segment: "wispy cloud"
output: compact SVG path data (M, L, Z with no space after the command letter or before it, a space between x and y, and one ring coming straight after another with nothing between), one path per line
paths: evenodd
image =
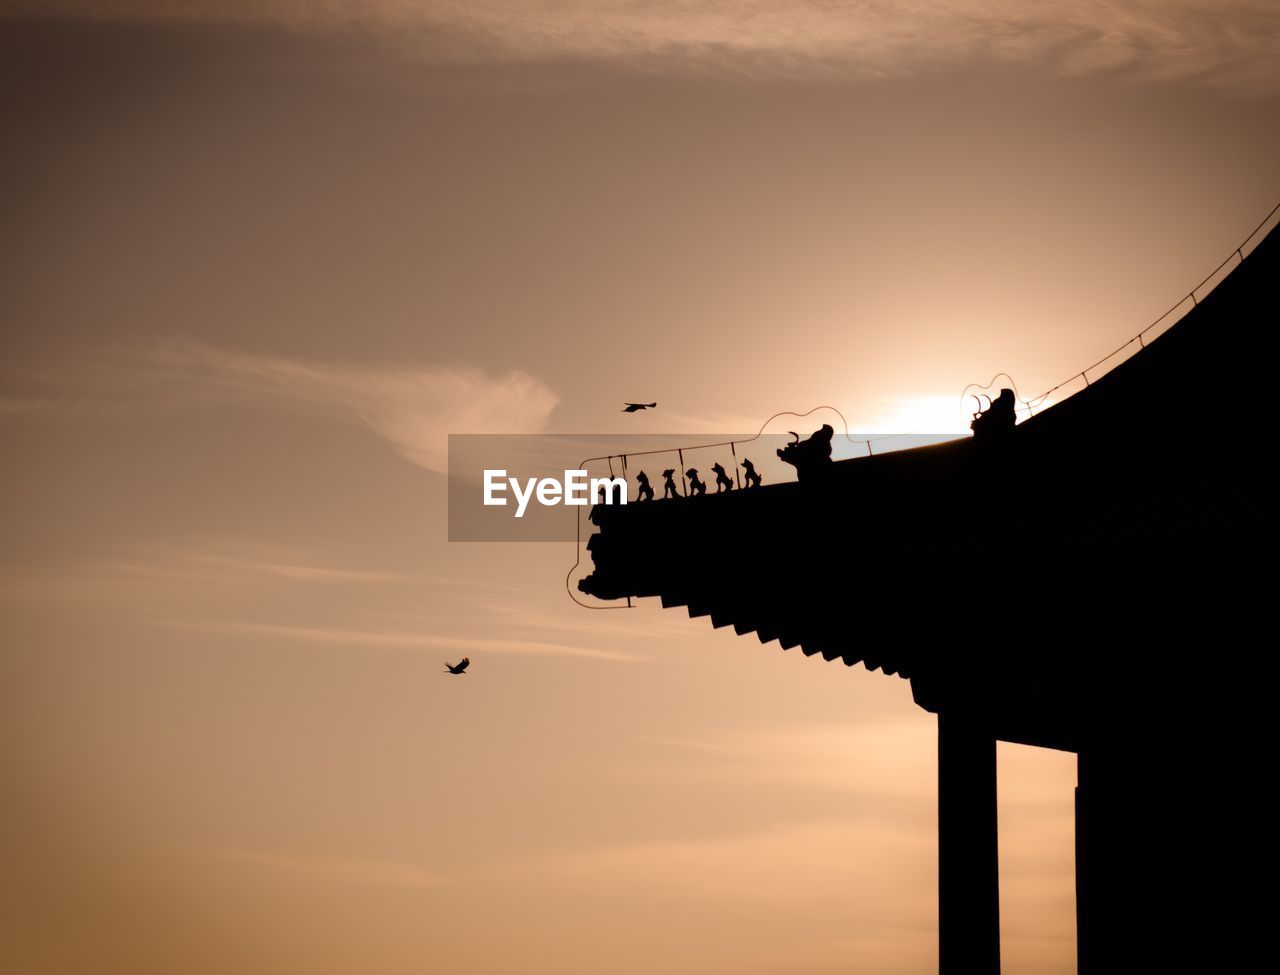
M93 0L31 0L28 9L99 18L230 22L326 30L364 29L394 36L423 56L439 59L528 61L573 58L610 59L636 65L651 60L708 70L751 75L807 75L850 71L871 76L891 76L978 63L1044 63L1063 73L1122 71L1149 78L1197 78L1247 89L1280 85L1280 11L1276 4L1246 0L1065 0L1052 4L1030 4L1014 0L844 0L510 0L445 0L312 3L308 0L229 0L216 4L137 0L113 4L108 12Z
M566 643L513 639L497 636L486 640L434 634L424 631L354 630L317 626L292 625L216 619L161 619L151 620L154 625L201 632L234 633L322 643L409 650L427 649L465 654L480 653L578 657L614 661L630 661L638 658L621 652Z
M383 584L408 583L419 581L413 574L284 563L264 560L205 555L194 559L198 563L204 563L213 568L237 572L253 573L298 581Z
M634 736L631 740L642 746L654 765L652 771L660 778L680 777L731 783L784 783L791 787L864 794L866 781L878 782L881 792L876 800L885 809L898 808L928 794L933 785L915 773L920 767L927 767L936 748L936 734L928 723L889 715L856 723L790 728L774 728L764 731L721 731L703 738L659 736ZM886 740L895 743L891 750L884 747Z
M0 400L0 416L48 412L52 403L60 404L60 412L108 407L168 408L181 403L257 401L315 409L335 409L356 416L414 465L446 473L448 433L541 433L560 398L540 380L518 369L496 375L470 366L429 364L380 365L260 355L175 338L104 355L50 371L35 380L67 394L59 399L15 398Z
M664 410L660 420L670 428L689 434L717 436L733 436L740 437L746 434L755 435L760 429L763 418L739 414L721 412L710 415L695 415L681 412L677 410Z
M207 542L203 545L170 543L137 546L119 556L85 566L86 572L119 577L156 577L174 581L207 582L243 581L266 578L307 583L352 583L372 585L423 584L429 581L426 577L410 573L332 565L316 562L305 553L289 547L257 542L236 546L225 543Z
M928 959L913 956L927 953L935 906L920 891L926 889L936 861L932 823L906 821L888 813L874 818L827 819L708 837L677 840L654 839L616 845L561 851L494 867L483 879L484 888L511 891L534 886L542 899L589 906L586 910L624 915L629 904L642 905L649 928L660 928L675 941L705 922L707 904L730 905L737 930L758 962L761 950L779 954L771 967L754 970L796 971L808 968L799 960L815 952L811 941L818 931L839 929L830 923L833 904L837 906L846 932L853 917L860 965L872 971L926 971ZM756 946L755 923L794 933L794 937L765 938Z
M36 414L45 414L57 412L62 404L58 400L29 397L25 398L17 397L0 397L0 418Z
M63 563L0 565L0 601L14 605L74 607L103 621L238 640L254 637L276 644L313 644L345 649L482 656L497 655L570 658L587 661L640 662L648 658L627 649L626 642L644 627L611 629L606 635L563 614L563 606L519 588L485 580L467 584L429 572L352 561L291 545L257 541L195 539L185 542L127 544L97 556ZM277 608L267 616L261 611L266 604Z
M163 373L182 375L209 390L244 396L279 396L304 404L337 406L352 411L410 461L429 470L447 471L447 434L452 433L541 433L559 397L537 379L519 370L495 376L474 368L457 366L374 366L324 363L299 359L254 355L191 343L173 342L154 347L149 356L152 366Z
M433 587L440 584L439 576L383 569L333 564L297 547L266 542L202 539L198 541L131 544L69 564L40 568L28 565L0 567L0 596L9 590L29 599L99 597L109 601L125 590L139 591L140 587L162 587L170 598L179 588L238 587L261 592L264 585L291 586L341 585L349 592L393 586Z
M200 857L269 870L313 882L323 882L416 889L435 885L442 882L442 878L410 863L353 857L315 856L289 854L271 851L221 848L197 851Z

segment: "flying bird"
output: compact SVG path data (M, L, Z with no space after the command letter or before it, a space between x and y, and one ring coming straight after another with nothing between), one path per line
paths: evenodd
M651 408L656 408L657 404L656 402L648 403L633 403L627 402L622 412L632 413Z
M469 658L465 657L456 664L445 663L448 673L455 675L461 675L465 673L470 663Z

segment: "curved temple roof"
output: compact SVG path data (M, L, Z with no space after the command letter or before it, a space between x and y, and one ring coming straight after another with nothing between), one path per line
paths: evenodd
M997 445L969 439L835 464L820 483L790 483L703 497L594 508L590 519L600 530L587 541L595 567L578 588L603 600L650 595L761 639L904 676L919 674L948 656L944 646L1057 646L1036 667L1068 651L1078 661L1081 631L1098 629L1133 642L1155 636L1152 605L1193 607L1207 589L1230 581L1243 592L1259 585L1250 554L1276 538L1277 465L1273 421L1276 416L1273 370L1280 235L1274 229L1215 289L1169 330L1087 388L1021 424Z

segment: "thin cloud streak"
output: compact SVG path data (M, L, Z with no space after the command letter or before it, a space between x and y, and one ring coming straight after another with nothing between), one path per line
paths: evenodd
M37 398L22 398L0 397L0 418L30 415L45 415L58 412L62 405L61 401Z
M634 662L641 658L625 653L561 643L500 638L474 639L398 631L364 631L321 627L220 620L156 618L148 621L153 625L196 632L233 633L285 638L309 642L411 650L428 649L451 652L575 657L620 662Z
M433 595L440 578L432 574L338 565L296 546L264 543L218 544L195 542L184 544L148 544L126 547L104 557L44 566L0 566L0 600L15 605L56 605L94 613L98 619L199 632L262 636L294 641L400 650L430 649L459 655L496 653L631 662L645 661L643 656L592 645L601 631L571 617L568 624L542 601L527 598L527 593L497 584L476 586L485 598L455 592L439 600ZM269 593L277 600L304 599L305 617L283 622L245 620L225 601L252 594L255 603ZM679 632L671 622L654 616L646 626L609 631L610 642L638 633ZM312 612L335 586L346 592L338 617ZM466 638L447 634L461 627L474 626L476 618L488 620L486 638ZM407 589L422 612L390 612L384 599L402 600ZM226 618L208 614L210 592L229 611ZM506 604L488 605L494 592L523 596Z
M76 391L76 400L0 399L0 417L49 412L56 403L58 412L78 410L170 408L178 404L259 401L312 409L336 409L355 416L412 464L444 474L448 469L447 438L450 433L542 433L560 398L540 380L518 369L497 376L469 366L425 364L398 366L332 362L254 354L183 340L168 340L67 365L34 379L44 385Z
M178 587L260 588L268 580L279 584L324 585L370 588L437 585L436 576L323 564L294 547L257 544L243 546L239 552L224 544L209 551L196 545L169 544L159 545L148 544L123 548L103 557L44 567L16 566L0 570L0 594L9 589L31 597L43 594L73 600L78 597L98 596L106 598L119 593L122 586L159 586L170 599Z
M292 556L281 550L273 554L221 554L183 546L148 546L140 548L129 556L86 566L87 573L108 577L121 575L203 582L243 582L244 576L265 576L300 582L382 585L426 584L427 578L410 573L331 566L305 562L297 553Z
M855 75L887 77L980 65L1040 63L1063 75L1123 72L1148 80L1190 78L1247 91L1280 88L1280 10L1275 5L1242 0L1070 0L1049 5L1002 0L888 0L872 4L815 0L675 0L666 3L641 0L532 0L497 2L450 0L310 3L305 0L230 0L216 5L143 0L113 4L109 11L91 0L13 3L11 11L31 15L93 18L122 22L215 23L333 33L355 30L385 35L413 55L427 60L481 63L585 59L614 61L636 67L660 65L744 77Z
M268 851L221 848L197 851L202 859L212 859L274 871L303 878L310 882L326 882L339 885L352 884L418 889L443 883L442 878L408 863L362 858L294 855Z
M784 784L790 788L821 789L864 796L867 781L882 783L878 801L890 805L926 797L933 785L914 771L928 765L936 747L935 731L925 723L887 716L880 720L844 725L821 725L753 731L742 730L699 738L660 736L630 736L631 740L643 746L659 761L647 771L664 782L673 778L728 783L763 783ZM884 741L894 741L893 753L885 753ZM884 791L884 783L894 782L893 792Z
M860 938L863 960L874 970L914 969L905 956L927 949L934 910L929 897L921 897L918 882L934 870L935 842L929 825L905 822L891 811L847 820L825 819L705 839L657 840L557 852L494 868L485 879L485 887L516 888L532 876L546 896L580 900L582 890L599 897L600 877L610 877L609 894L612 898L633 898L672 914L671 923L706 904L733 905L733 915L740 918L763 910L774 923L813 918L834 901L849 906L861 927L878 931L901 929L906 936L871 960L868 941ZM805 937L796 937L796 947L802 947Z
M156 369L188 375L212 388L245 395L277 395L306 404L345 406L412 463L433 471L447 472L447 437L449 433L541 433L559 398L536 378L517 370L495 377L476 369L458 366L376 367L346 364L329 364L221 350L193 343L168 343L154 349L150 358Z

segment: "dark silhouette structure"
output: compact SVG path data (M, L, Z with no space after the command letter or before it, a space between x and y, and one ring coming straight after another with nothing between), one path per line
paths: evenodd
M1016 403L1014 391L1008 388L1003 388L987 410L975 415L971 424L971 429L975 438L986 440L1004 435L1012 431L1016 423Z
M741 465L744 470L748 488L759 488L762 484L762 477L757 471L753 463L748 459L744 459Z
M689 483L690 497L705 495L706 491L706 484L699 479L699 471L695 468L688 468L685 473Z
M797 475L801 481L824 473L827 466L832 463L832 441L835 429L826 423L820 429L802 441L797 433L792 431L793 442L775 452L783 461L796 467Z
M724 467L718 463L712 464L712 469L716 476L717 494L733 489L734 485L733 481L728 475Z
M637 500L648 500L650 501L654 499L654 491L645 472L642 469L637 475Z
M469 658L465 657L455 665L445 662L446 669L449 674L456 675L461 675L465 673L470 664Z
M675 468L663 470L664 484L664 499L678 497L680 494L674 481Z
M622 412L632 413L657 407L656 401L651 403L626 403Z
M1260 899L1273 883L1270 719L1274 697L1271 641L1280 477L1276 446L1275 338L1280 237L1273 231L1180 321L1081 391L1016 426L1003 418L1004 433L825 465L799 440L788 448L800 481L732 493L698 505L594 508L593 571L578 588L602 599L650 596L766 642L908 679L917 705L938 716L939 958L943 973L989 975L1000 970L995 750L997 740L1076 752L1076 887L1079 966L1084 973L1231 971L1252 967L1271 945ZM757 566L750 575L710 573L670 552L713 551Z

